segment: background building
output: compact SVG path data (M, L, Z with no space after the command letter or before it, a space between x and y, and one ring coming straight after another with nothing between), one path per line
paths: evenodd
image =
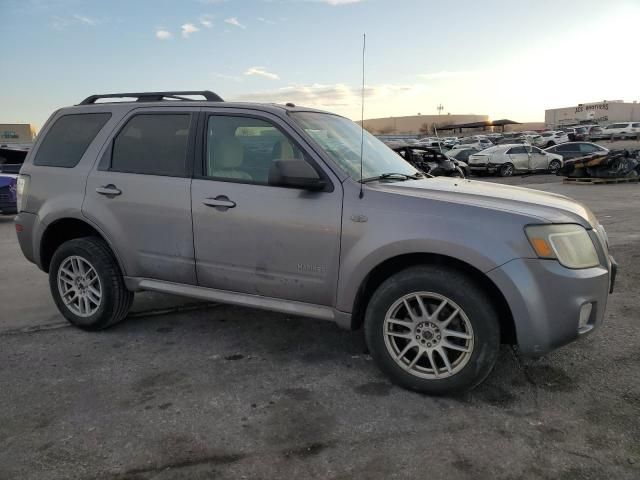
M579 105L545 110L545 123L548 128L556 128L564 125L585 124L593 124L606 125L617 122L634 121L640 121L640 105L635 101L631 103L626 103L621 100L608 101L606 100L600 102L577 104Z
M371 119L365 119L364 124L365 128L373 134L388 135L394 134L405 135L429 135L434 133L433 126L439 127L452 124L456 124L487 121L489 119L488 115L476 115L472 114L464 115L449 115L421 115L397 117L390 117Z
M32 142L35 137L35 128L30 124L4 124L0 123L0 145L9 144L27 144Z

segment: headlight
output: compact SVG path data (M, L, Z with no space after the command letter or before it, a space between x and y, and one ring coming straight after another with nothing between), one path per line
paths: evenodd
M586 229L579 225L573 224L558 224L554 225L535 225L526 227L525 232L534 250L540 258L551 259L556 259L565 267L574 269L589 268L599 265L598 254Z

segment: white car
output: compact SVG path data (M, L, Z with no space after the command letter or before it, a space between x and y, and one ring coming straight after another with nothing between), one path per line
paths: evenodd
M488 138L479 138L475 137L468 137L461 140L457 146L463 145L467 146L474 146L480 149L485 149L490 147L494 145Z
M547 148L555 145L568 142L569 138L567 133L562 131L545 131L540 134L543 138L538 145L542 146Z
M498 145L469 156L468 162L469 168L473 173L497 173L501 176L506 177L511 176L517 172L522 172L545 171L551 173L555 173L563 166L563 161L562 156L555 154L548 153L534 146L519 144L509 144L505 145Z
M603 129L602 134L602 138L636 138L640 133L640 122L619 122L607 126Z

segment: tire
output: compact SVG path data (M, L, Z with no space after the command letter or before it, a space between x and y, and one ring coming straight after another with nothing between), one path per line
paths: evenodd
M365 338L371 354L376 363L392 382L407 389L434 395L454 394L470 390L482 382L491 371L497 359L500 343L500 332L497 312L486 294L464 273L438 266L415 266L402 271L390 277L379 286L370 300L365 313ZM452 330L465 334L470 338L464 339L444 334ZM420 307L415 294L420 294L427 316ZM464 352L449 348L451 343L468 351ZM404 326L395 323L399 317L405 318ZM443 301L447 302L436 315L436 309ZM440 351L444 351L447 358L447 363ZM412 311L410 315L404 300ZM460 311L454 315L456 307Z
M557 174L561 167L562 166L560 161L556 159L553 159L549 164L548 169L549 173L553 174Z
M509 163L504 163L499 169L499 176L504 177L510 177L512 176L514 172L514 168L513 164Z
M49 285L54 300L59 310L68 321L79 328L91 331L99 330L112 326L125 318L131 306L134 294L126 289L121 271L115 258L108 246L103 240L95 237L83 237L65 242L54 253L49 270Z
M551 141L547 142L545 149L546 148L547 148L551 147L555 145L555 142Z

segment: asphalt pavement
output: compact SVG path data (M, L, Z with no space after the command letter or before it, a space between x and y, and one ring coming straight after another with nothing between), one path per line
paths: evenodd
M456 398L432 398L392 386L366 355L361 332L345 332L326 322L154 294L138 294L133 314L123 324L99 333L85 333L69 326L53 306L46 276L21 256L10 218L0 218L0 362L0 479L277 479L392 479L396 478L501 479L640 479L640 246L640 185L563 185L557 177L540 175L507 179L508 183L569 195L590 205L607 229L620 270L615 293L611 296L605 325L594 334L538 360L523 358L504 346L496 368L485 383L470 393Z

